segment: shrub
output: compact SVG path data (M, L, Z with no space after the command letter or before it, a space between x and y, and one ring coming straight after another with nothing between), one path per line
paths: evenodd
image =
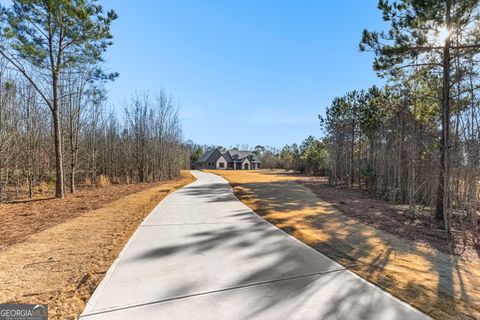
M111 184L110 180L107 176L101 175L97 177L96 183L97 187L102 188L109 186Z
M47 182L43 181L36 186L36 192L40 194L43 194L49 191L49 186Z

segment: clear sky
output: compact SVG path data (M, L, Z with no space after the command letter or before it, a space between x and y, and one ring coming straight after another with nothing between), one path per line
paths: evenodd
M179 101L185 137L198 143L231 146L246 144L253 146L258 144L280 147L287 143L300 142L309 135L321 136L317 115L324 113L325 108L334 97L353 89L360 89L382 83L372 70L372 55L359 52L358 46L363 28L378 29L382 27L381 12L376 8L377 0L328 1L324 0L261 0L223 1L204 0L136 1L102 0L106 9L113 8L120 17L113 25L114 44L107 53L107 68L120 73L120 77L109 85L109 104L117 105L132 94L144 90L155 91L162 87Z

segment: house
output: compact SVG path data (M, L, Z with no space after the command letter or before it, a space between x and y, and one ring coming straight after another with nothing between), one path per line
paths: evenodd
M221 151L218 147L215 149L211 149L206 151L200 159L196 162L195 167L198 169L219 169L242 170L255 170L261 168L261 161L257 159L255 154L251 151L233 150L229 150L223 153Z

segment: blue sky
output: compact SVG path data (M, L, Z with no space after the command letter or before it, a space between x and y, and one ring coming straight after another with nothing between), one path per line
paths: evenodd
M322 1L316 0L264 0L220 1L206 0L134 1L102 0L105 8L114 8L120 17L113 25L114 44L106 54L108 70L120 72L120 77L109 85L109 103L119 107L120 102L136 92L147 90L154 92L162 87L179 101L185 137L198 143L231 146L246 144L253 146L259 144L279 147L288 143L299 142L310 135L321 136L317 115L322 113L333 98L353 89L360 89L382 83L371 69L372 56L357 49L363 28L378 29L382 27L381 14L376 7L377 0Z

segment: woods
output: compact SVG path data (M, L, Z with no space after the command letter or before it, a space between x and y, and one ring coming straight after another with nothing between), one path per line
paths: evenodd
M112 42L110 41L112 37L109 31L111 22L117 18L115 11L110 11L104 14L101 6L93 2L79 1L22 1L13 1L10 8L3 9L1 19L6 21L3 31L3 44L0 48L0 55L19 73L30 83L51 112L54 138L56 181L55 195L60 198L64 198L64 184L63 149L60 106L62 82L69 77L68 73L81 74L91 65L96 67L87 71L89 80L97 78L115 76L104 74L98 63L102 61L102 54Z
M287 170L295 170L308 175L324 175L326 166L327 166L328 154L325 143L321 139L317 139L312 136L308 136L300 145L295 144L289 145L285 145L280 151L277 156L279 161L278 167L284 168Z
M137 95L116 108L106 107L106 82L115 79L119 74L105 71L103 55L112 43L111 24L117 17L114 11L105 12L96 1L32 1L18 0L13 2L9 8L1 8L0 77L0 201L48 193L51 185L55 184L55 196L62 199L67 191L74 193L78 184L93 186L100 184L157 181L178 177L180 168L188 160L182 142L182 133L177 107L165 91L161 90L153 97L147 93Z
M385 21L391 25L389 32L372 32L364 30L360 50L373 52L375 56L374 67L378 74L388 80L385 87L349 92L344 96L335 98L327 109L326 116L321 119L328 135L330 179L332 184L359 188L377 197L409 205L411 213L415 214L423 208L429 208L432 215L446 231L450 233L452 222L470 231L479 244L478 223L478 213L480 206L480 131L478 91L479 72L477 64L480 51L478 1L459 1L447 0L431 2L405 1L394 2L380 1L379 6Z
M99 91L77 92L60 101L62 134L66 182L65 189L71 193L76 192L76 185L89 186L108 183L128 183L166 180L178 177L181 167L187 164L187 149L183 146L181 126L178 115L178 108L164 90L153 96L146 93L135 96L124 102L118 109L126 114L123 120L114 110L105 106L104 96ZM0 199L4 201L46 193L55 182L55 160L53 126L48 107L44 104L30 84L18 76L8 73L4 67L0 76Z

